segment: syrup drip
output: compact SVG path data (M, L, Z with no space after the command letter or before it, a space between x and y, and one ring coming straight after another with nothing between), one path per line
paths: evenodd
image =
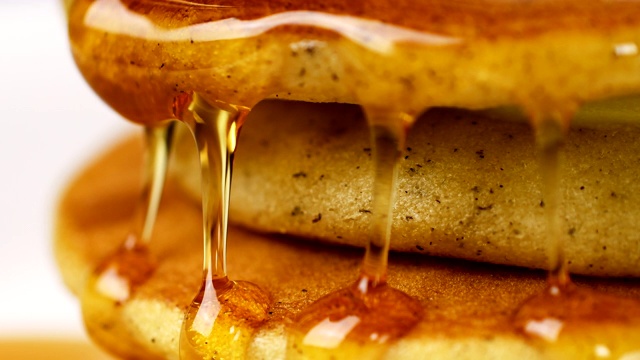
M640 301L617 297L576 286L571 280L564 252L564 234L562 230L561 197L561 152L566 135L568 119L546 119L542 121L535 121L536 139L540 155L540 165L546 226L547 248L549 260L549 270L546 288L528 299L518 310L515 316L515 325L549 358L564 358L569 354L575 358L619 358L632 355L638 356L640 348Z
M81 304L84 321L89 332L100 331L93 325L102 324L102 329L110 331L114 336L121 332L127 333L125 329L111 329L112 326L117 326L117 321L112 325L110 319L117 319L119 310L122 304L131 298L136 288L146 282L153 273L156 266L156 261L149 249L151 239L163 191L174 128L175 123L171 122L153 127L145 127L146 151L145 168L142 191L134 215L134 226L118 249L104 260L96 269L90 278L81 297Z
M192 131L198 148L201 166L204 246L203 271L203 284L186 312L180 337L180 359L228 359L243 358L255 330L266 318L270 302L269 296L254 284L244 281L232 281L227 278L226 251L228 213L233 159L239 130L249 110L224 104L209 104L195 93L191 104L181 117Z
M545 214L547 245L549 261L549 276L548 281L551 286L563 287L567 285L570 281L564 250L564 235L561 230L561 219L560 206L561 202L560 181L560 155L566 134L565 121L546 120L541 122L537 127L536 139L540 154L540 169L542 177L542 192L545 209Z
M148 246L150 242L159 207L167 169L174 124L169 123L161 126L145 128L145 137L147 150L145 176L139 202L134 215L134 228L129 234L118 250L108 258L98 267L88 288L116 302L124 302L130 297L134 287L144 283L154 270L155 266L155 261L149 251Z
M396 112L368 111L368 115L375 166L371 232L360 276L354 284L324 296L305 309L297 316L295 326L292 332L289 356L294 358L300 356L304 358L324 358L328 356L343 358L379 358L391 343L409 332L422 317L422 305L412 297L388 285L386 281L388 255L390 240L393 207L399 161L406 138L406 128L412 119L409 115Z
M371 141L374 150L375 170L372 212L373 220L371 224L371 232L365 255L361 276L372 280L374 285L385 283L392 221L392 213L395 196L398 167L406 137L405 123L410 123L409 116L405 114L388 114L376 112L367 113L370 126Z

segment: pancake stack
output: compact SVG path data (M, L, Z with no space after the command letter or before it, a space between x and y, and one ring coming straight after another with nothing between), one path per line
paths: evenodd
M639 207L637 124L640 117L640 6L633 2L581 1L443 1L309 2L76 0L67 7L72 52L81 72L98 95L126 119L151 127L176 118L194 96L209 104L229 104L250 110L239 139L230 204L229 277L257 283L270 297L268 316L257 328L244 352L212 358L349 358L353 357L465 359L502 358L632 358L640 356L640 314L639 251L635 221ZM149 249L158 263L152 275L124 302L97 304L87 328L96 342L122 358L178 358L182 318L201 282L201 222L199 174L196 151L185 129L177 130L174 157ZM366 118L379 113L406 113L405 129L410 129L400 162L392 221L388 284L420 302L420 322L381 349L367 342L348 340L336 350L316 352L298 348L291 332L301 312L324 295L348 286L358 272L372 217L373 162ZM139 192L142 143L133 138L115 146L78 175L63 195L57 215L56 254L65 283L80 297L97 266L119 247L130 226ZM606 294L592 302L602 316L580 316L580 306L555 341L533 338L522 332L515 317L523 301L546 288L544 269L548 267L545 207L533 128L551 117L566 129L559 191L564 199L559 209L568 267L576 276L576 286ZM212 355L225 345L213 343Z

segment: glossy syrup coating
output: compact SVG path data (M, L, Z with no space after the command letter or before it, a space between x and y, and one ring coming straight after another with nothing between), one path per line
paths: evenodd
M401 27L451 36L486 38L507 37L522 38L560 29L605 31L625 26L638 26L640 9L632 2L562 0L558 1L548 0L525 1L521 0L459 0L453 1L431 0L405 0L397 1L381 0L371 1L359 0L355 1L335 0L316 1L308 0L272 0L268 1L254 0L193 1L169 0L118 0L128 9L147 18L162 27L174 28L232 18L251 20L287 12L304 11L348 16L374 20ZM305 33L304 29L295 29L296 32Z
M236 2L219 5L178 1L162 1L76 0L69 9L69 29L73 55L86 80L104 100L129 120L148 123L175 117L170 104L183 93L197 92L209 102L221 101L250 108L264 98L273 97L318 102L348 102L416 115L432 105L477 108L516 103L531 112L561 107L572 109L584 101L640 91L640 59L638 55L640 6L637 2L561 1L511 2L507 1L450 3L442 1L408 2L348 2L334 1L310 2Z

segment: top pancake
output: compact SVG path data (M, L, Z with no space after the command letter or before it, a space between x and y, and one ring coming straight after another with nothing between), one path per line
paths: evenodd
M582 102L640 91L640 58L637 45L640 41L640 4L635 2L565 1L516 2L512 1L473 1L451 4L445 1L349 2L335 0L319 2L287 2L231 1L215 5L206 2L162 1L78 0L69 7L70 34L74 56L83 74L99 95L129 120L146 123L175 118L173 105L182 94L196 92L206 99L251 107L264 98L272 97L317 102L339 102L358 103L369 109L375 108L416 114L432 106L479 108L509 104L522 105L530 113L570 112Z

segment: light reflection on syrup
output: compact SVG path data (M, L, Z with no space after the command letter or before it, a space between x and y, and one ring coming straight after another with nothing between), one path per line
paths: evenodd
M515 314L514 323L519 330L542 351L547 358L556 359L565 358L569 353L572 358L622 358L640 349L640 302L634 299L629 299L609 295L575 285L571 280L564 251L565 234L562 230L561 195L562 178L561 174L562 166L561 153L567 133L570 118L565 111L563 116L541 118L534 116L532 120L536 131L536 141L538 146L546 229L545 233L549 263L547 286L539 293L532 296L522 304Z
M113 320L119 317L118 313L123 303L130 299L137 287L145 283L154 272L156 265L156 260L148 249L151 239L163 191L174 128L173 122L145 128L146 151L145 168L142 191L134 215L133 228L118 249L112 254L102 261L91 276L80 298L84 321L89 333L106 330L113 337L127 333L125 329L113 329L112 326L117 326L118 322ZM95 325L101 325L100 329Z
M254 37L281 26L305 26L330 30L374 52L387 53L391 52L397 43L414 43L431 46L443 46L456 44L462 42L458 38L424 32L363 18L312 11L289 11L268 15L254 20L242 20L232 17L206 23L193 25L175 29L168 29L156 25L145 16L131 11L119 0L104 0L93 2L87 11L83 20L87 27L104 32L153 41L167 42L182 41L203 42L242 39ZM119 21L112 21L115 17Z
M396 189L396 181L399 163L406 136L407 128L412 121L412 117L404 113L365 109L369 124L375 164L371 228L370 236L360 275L357 281L351 285L324 296L306 308L297 316L291 333L288 353L289 357L324 358L328 356L348 359L356 357L361 358L378 358L384 353L388 345L410 331L422 317L423 306L416 299L388 285L386 281L388 255L391 231L392 213Z
M624 42L626 43L622 43L614 44L614 55L618 57L626 57L637 56L640 52L636 43L632 42Z
M203 253L203 282L199 291L186 311L180 338L180 359L201 359L205 358L226 359L243 358L255 330L266 318L270 302L269 296L254 284L243 281L232 281L227 278L226 253L228 214L233 159L239 130L249 111L245 108L231 106L226 104L210 104L195 93L191 102L179 116L191 129L198 148L201 168L204 248Z

